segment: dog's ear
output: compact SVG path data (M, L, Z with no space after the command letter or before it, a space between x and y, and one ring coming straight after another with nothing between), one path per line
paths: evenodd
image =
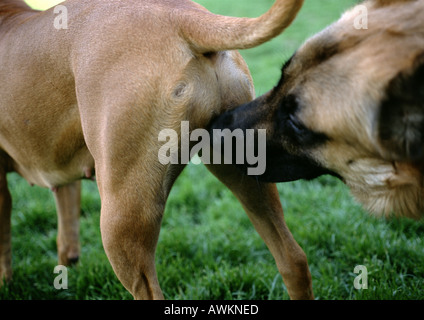
M384 152L390 156L393 160L413 161L424 160L424 52L417 55L413 62L412 67L397 74L389 83L386 90L386 94L379 109L378 122L378 138Z

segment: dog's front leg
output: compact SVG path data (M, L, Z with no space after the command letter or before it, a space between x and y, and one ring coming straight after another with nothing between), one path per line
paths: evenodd
M81 191L81 181L77 181L60 187L53 192L56 204L58 219L58 234L57 239L58 261L60 265L69 265L78 261L80 251L79 236L80 199Z
M280 273L281 273L291 299L313 299L312 282L306 256L302 249L297 243L286 225L283 214L283 210L279 199L279 195L275 185L257 182L254 178L244 176L236 169L229 165L207 165L208 169L231 190L241 203L257 231L269 248L275 260Z
M0 286L6 281L10 280L12 276L11 257L11 196L7 185L6 172L0 167Z

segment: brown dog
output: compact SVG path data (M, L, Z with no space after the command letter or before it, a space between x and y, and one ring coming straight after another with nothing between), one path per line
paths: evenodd
M345 13L340 20L307 41L283 67L281 80L273 90L250 103L229 111L217 119L212 128L255 128L267 130L267 168L265 174L256 178L262 181L280 182L300 179L309 179L328 173L340 177L351 189L354 196L370 211L388 216L403 215L414 218L422 218L424 209L423 169L424 163L424 1L404 0L369 0Z
M238 52L229 50L254 47L277 35L292 22L303 2L298 0L277 0L269 12L256 19L224 17L211 14L202 7L188 0L73 0L63 3L67 10L67 28L56 29L54 11L36 12L17 0L0 0L0 112L0 277L11 279L10 221L11 201L5 174L15 170L31 183L53 189L59 217L58 251L59 263L65 264L78 259L78 222L81 178L91 178L95 172L101 198L101 224L102 240L108 257L119 279L135 298L163 298L156 275L154 257L163 212L170 189L185 165L162 165L158 160L159 132L166 128L178 131L183 120L189 121L191 130L205 127L213 117L234 106L250 101L255 93L248 69ZM274 256L292 299L313 298L310 275L305 255L293 238L285 224L277 190L273 184L259 184L253 179L243 179L241 174L226 165L209 165L210 169L240 200L253 223Z

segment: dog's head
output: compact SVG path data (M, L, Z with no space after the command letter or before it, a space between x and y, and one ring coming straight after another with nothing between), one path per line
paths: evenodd
M280 82L271 91L250 103L229 111L215 121L212 128L251 128L267 130L267 168L265 174L257 178L264 181L279 182L301 179L309 179L328 173L338 176L350 187L354 196L370 211L389 215L393 213L413 217L420 217L424 210L423 166L424 162L424 2L411 0L369 0L346 12L341 19L307 41L283 67Z

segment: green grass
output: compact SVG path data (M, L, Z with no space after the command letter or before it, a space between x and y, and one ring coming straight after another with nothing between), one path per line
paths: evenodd
M23 0L35 9L40 10L45 10L64 1L65 0Z
M316 299L423 299L424 271L424 223L401 219L390 221L373 218L354 202L345 186L335 178L323 177L311 182L300 181L278 185L287 223L295 238L307 254L313 281ZM157 267L160 284L167 299L289 299L272 257L234 197L202 166L189 165L177 181L167 204L157 251ZM83 181L81 228L82 255L78 265L68 269L69 290L55 290L52 284L56 275L53 270L57 263L56 248L56 213L51 192L37 187L31 187L15 174L10 174L9 181L14 203L12 223L14 281L0 289L0 299L131 299L130 295L121 285L114 274L102 248L99 228L100 202L95 183ZM267 91L278 81L281 65L305 39L339 17L340 13L354 2L346 0L308 0L298 19L282 36L260 47L242 52L251 69L258 95ZM243 0L233 1L204 0L198 1L214 12L237 16L255 16L266 11L274 1ZM357 291L352 284L356 276L353 272L356 265L365 265L369 272L369 289Z

